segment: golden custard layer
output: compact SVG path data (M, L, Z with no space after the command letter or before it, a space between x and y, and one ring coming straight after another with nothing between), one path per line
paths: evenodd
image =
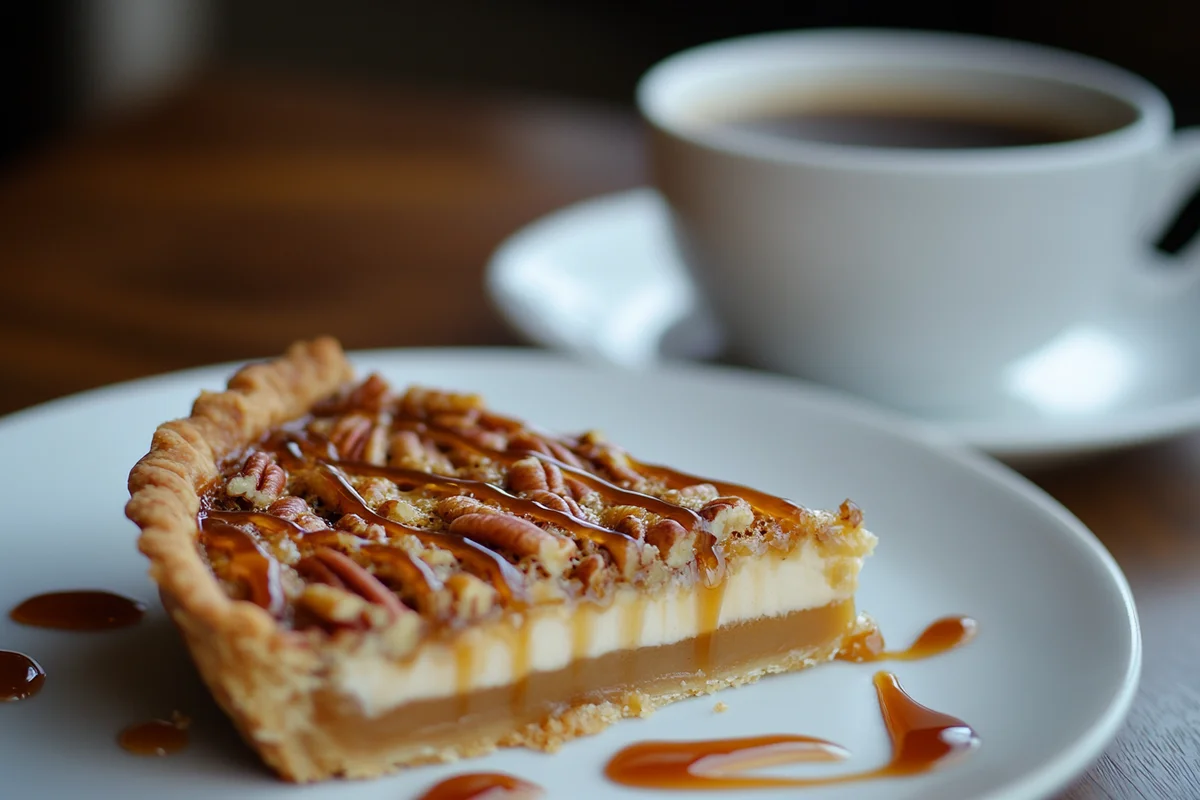
M129 515L143 527L142 548L208 685L248 739L284 777L304 781L336 774L372 775L402 764L468 755L504 743L546 747L670 699L828 658L856 624L852 601L862 561L875 543L848 501L835 513L815 512L753 489L640 462L596 433L559 437L491 410L476 396L414 387L395 392L379 374L357 382L335 341L297 344L283 359L240 370L226 392L201 396L190 418L160 426L152 450L131 473ZM357 726L384 736L368 754L334 745L335 731ZM474 733L457 745L444 739L469 719ZM637 664L622 678L586 665ZM780 642L746 633L779 622ZM420 709L429 723L387 732Z

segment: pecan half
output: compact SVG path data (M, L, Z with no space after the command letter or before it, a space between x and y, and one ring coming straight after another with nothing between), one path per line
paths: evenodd
M361 538L376 542L384 541L387 537L386 532L381 525L369 523L359 515L350 513L342 516L335 525L336 529L349 532Z
M313 512L307 501L297 496L291 495L278 499L267 508L267 512L293 523L308 532L325 529L329 527L328 523L321 517Z
M576 454L565 445L558 441L548 438L545 441L553 457L573 467L583 467L583 463Z
M349 409L358 409L372 413L377 413L385 409L391 395L390 388L386 380L377 373L371 373L365 380L351 391L345 400L345 407Z
M671 567L681 567L691 562L694 557L694 545L693 536L677 522L667 518L663 518L648 527L645 534L646 542L656 547L665 563Z
M372 574L344 553L327 548L320 548L313 554L314 558L340 581L343 587L371 603L384 607L397 616L413 612L400 601L398 597Z
M473 513L456 518L449 526L449 530L484 545L510 553L519 558L534 557L552 577L558 577L565 571L577 549L573 540L555 535L520 517L499 514Z
M305 586L297 599L297 610L295 621L298 628L307 628L314 621L329 634L343 629L362 630L386 626L394 617L391 612L381 606L373 604L342 587L320 582L312 582Z
M229 478L226 484L226 493L232 497L242 497L248 500L258 509L269 505L279 498L287 483L287 474L271 455L261 452L255 452L249 456L237 474Z
M389 441L389 452L387 460L389 465L421 470L437 474L454 476L455 470L449 459L433 445L425 442L415 430L400 430L393 433Z
M334 422L329 434L329 438L341 460L354 461L361 460L373 427L371 418L361 414L353 413L339 418Z
M450 523L460 517L470 514L505 514L502 510L487 506L475 498L463 495L446 497L438 501L436 508L437 513Z
M596 493L595 490L575 478L567 477L564 482L567 493L578 501L582 501L591 495Z
M423 417L434 414L448 412L464 412L484 408L483 398L477 394L466 394L450 392L415 386L407 389L400 402L400 407L403 412L412 416Z
M631 465L626 454L611 445L600 443L589 445L585 454L602 467L618 484L635 485L642 482L643 478Z
M569 496L560 495L548 490L537 490L525 493L528 499L554 510L571 515L579 519L585 519L582 510L573 498Z
M509 486L512 491L517 493L537 491L548 491L560 494L566 491L562 472L557 465L531 456L520 460L511 465L508 477Z
M503 452L507 449L508 443L506 435L501 432L486 430L478 428L467 428L458 431L459 435L470 442L484 449Z
M522 431L514 435L509 438L509 451L526 451L539 453L549 456L554 456L547 444L544 440L527 431Z

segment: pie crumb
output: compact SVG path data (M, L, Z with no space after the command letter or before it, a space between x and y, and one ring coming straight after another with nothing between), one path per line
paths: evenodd
M728 705L724 702L718 701L713 708L713 713L722 713L728 709Z

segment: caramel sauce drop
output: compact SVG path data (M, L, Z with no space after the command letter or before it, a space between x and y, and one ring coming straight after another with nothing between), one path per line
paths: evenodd
M822 778L792 778L743 775L748 770L785 763L842 760L847 752L836 744L812 737L784 735L688 742L645 742L622 749L609 762L604 773L610 780L626 786L663 789L737 789L783 787L812 787L891 777L909 776L930 771L979 747L980 737L963 721L916 703L902 688L894 673L878 672L873 679L880 708L892 745L892 757L884 766L871 770Z
M470 773L452 777L437 784L420 796L419 800L532 800L544 796L544 791L540 786L503 773Z
M928 626L907 649L888 652L882 635L875 629L866 630L848 639L836 656L837 660L859 663L893 660L918 660L938 655L966 644L977 634L978 624L974 619L964 616L949 616L937 620Z
M683 742L650 741L634 744L619 751L607 764L605 774L610 780L626 786L660 789L696 789L700 790L760 788L810 785L806 782L785 778L749 777L739 774L752 769L796 762L823 762L843 760L849 753L834 743L814 737L794 735L770 735L766 736Z
M104 591L84 590L56 592L38 595L27 599L11 610L10 617L16 622L31 626L76 631L94 631L114 629L137 624L144 616L145 606L138 601Z
M118 735L118 743L123 749L132 754L142 756L164 756L176 753L187 746L189 739L186 720L180 719L170 720L154 719L147 722L139 723L126 728Z
M0 702L24 700L38 693L43 687L45 680L45 672L39 664L27 655L15 651L0 650Z

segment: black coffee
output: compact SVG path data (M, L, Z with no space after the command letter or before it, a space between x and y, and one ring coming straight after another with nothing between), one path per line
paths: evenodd
M739 129L757 133L816 142L862 146L927 149L1008 147L1055 143L1080 138L1095 132L1067 129L1048 120L1011 120L946 112L898 111L821 111L813 110L738 120L728 123Z

